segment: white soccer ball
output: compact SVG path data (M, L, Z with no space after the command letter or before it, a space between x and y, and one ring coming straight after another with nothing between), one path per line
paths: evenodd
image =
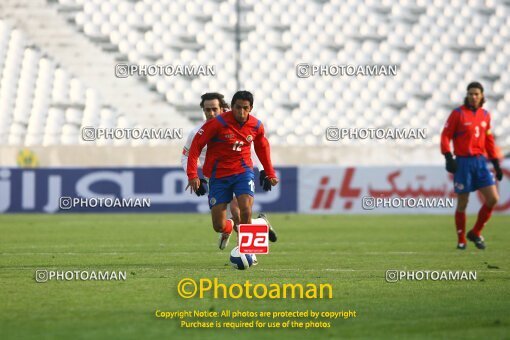
M239 248L237 246L231 251L230 258L230 262L232 266L236 269L243 270L247 269L253 265L256 264L257 260L255 255L251 254L242 254L239 252Z

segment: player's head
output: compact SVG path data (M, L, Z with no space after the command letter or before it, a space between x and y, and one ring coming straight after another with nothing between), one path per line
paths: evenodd
M251 92L245 91L239 91L234 94L231 103L232 109L235 119L240 123L244 123L248 118L248 116L251 111L253 107L253 96Z
M223 95L215 92L206 93L201 96L200 106L202 109L207 120L215 117L219 114L229 109L229 107L225 100Z
M467 89L467 94L464 103L464 105L477 109L477 108L482 107L485 102L484 91L482 84L478 82L472 82L468 84Z

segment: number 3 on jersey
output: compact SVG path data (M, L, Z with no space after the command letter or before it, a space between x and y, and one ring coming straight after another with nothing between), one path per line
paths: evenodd
M241 151L241 148L244 143L241 141L235 141L235 143L233 145L233 150L236 151Z

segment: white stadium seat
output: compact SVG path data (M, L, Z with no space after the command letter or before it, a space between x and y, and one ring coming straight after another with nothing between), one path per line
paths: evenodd
M432 141L437 141L443 123L451 109L462 102L466 83L477 78L482 81L491 97L490 106L501 127L495 130L499 142L510 146L510 115L505 115L510 99L510 9L498 1L423 0L417 1L301 1L243 0L240 87L254 92L256 112L266 123L272 142L313 145L323 141L323 128L337 124L410 126L427 128ZM102 45L105 39L131 63L186 64L215 65L217 76L188 79L179 76L149 77L144 81L171 105L189 106L197 104L202 93L213 90L223 92L228 98L236 88L235 77L236 71L234 33L236 0L201 0L196 2L161 0L132 1L128 0L58 0L57 6L72 7L77 32ZM73 69L65 69L29 43L23 32L0 19L0 133L0 143L42 145L83 143L79 137L79 126L134 126L121 113L100 99L97 92L72 75ZM296 74L296 65L307 63L321 65L399 64L397 77L362 77L317 75L301 78ZM392 19L376 11L382 8L390 8ZM424 15L415 15L414 8L425 10ZM299 118L290 126L288 116ZM127 141L114 141L122 146Z

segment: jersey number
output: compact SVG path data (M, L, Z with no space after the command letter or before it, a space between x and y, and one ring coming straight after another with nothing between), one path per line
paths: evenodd
M480 135L479 126L475 126L475 138L478 138Z
M233 150L236 151L241 151L241 148L244 143L241 141L235 141L235 142L233 146Z

